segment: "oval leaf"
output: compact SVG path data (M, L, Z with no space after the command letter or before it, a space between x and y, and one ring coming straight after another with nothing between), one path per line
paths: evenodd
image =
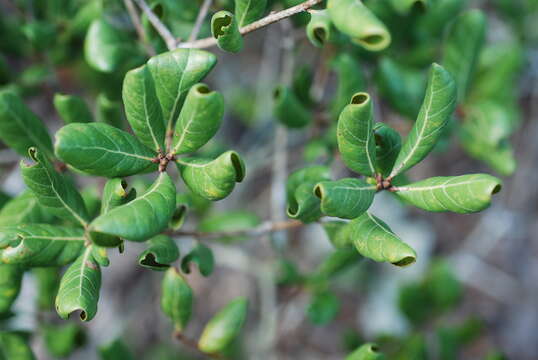
M141 253L138 258L138 263L142 266L153 270L164 271L168 269L172 263L179 258L179 250L173 239L165 235L158 235L148 240L148 248Z
M176 331L181 332L185 328L189 321L192 313L193 299L193 293L191 288L182 275L174 267L170 267L167 271L162 281L161 297L160 302L162 311L171 319L175 326Z
M60 159L77 169L89 174L108 177L117 177L133 175L141 172L153 164L152 160L156 155L132 135L108 124L98 123L82 124L76 123L65 126L56 133L55 153Z
M337 134L338 146L343 161L348 168L360 174L368 176L373 176L376 171L376 147L373 129L373 115L372 104L369 94L361 92L353 95L350 102L341 113L338 120Z
M36 358L34 355L26 337L23 333L12 331L0 331L0 355L3 359L30 360L35 360Z
M74 222L86 227L89 217L82 198L71 182L67 181L63 176L56 172L53 166L43 154L35 148L29 148L29 154L31 158L36 163L29 165L21 161L20 165L23 179L26 184L33 192L37 198L40 205L53 214L63 219Z
M314 193L321 201L321 210L325 215L330 216L348 219L356 218L365 212L369 208L373 201L376 190L376 186L368 184L362 180L353 178L346 178L335 181L326 181L318 183L314 189Z
M22 277L24 273L24 269L17 265L12 265L0 264L0 314L5 313L10 310L11 306L16 299L19 293L21 287Z
M243 39L238 26L236 19L233 14L227 11L219 11L212 16L211 23L211 30L213 37L217 40L217 44L222 50L234 53L239 52L243 47Z
M93 121L93 116L90 110L84 100L80 96L73 95L59 94L59 93L54 95L54 101L53 99L54 106L63 121L67 124L78 122L81 123L88 123Z
M116 207L105 214L99 215L89 226L92 238L100 233L117 236L132 241L144 241L164 230L167 226L175 210L176 190L174 185L168 174L162 172L146 193L126 204Z
M327 6L332 20L336 28L343 33L351 37L352 41L362 46L367 50L372 51L379 51L384 49L390 45L391 41L391 35L383 23L363 4L361 0L329 0Z
M424 159L436 144L449 120L456 104L456 86L453 77L441 66L434 63L430 70L426 92L424 100L416 121L407 138L398 156L390 176L392 178L412 167Z
M92 246L87 248L67 270L62 277L56 300L56 309L59 315L63 319L67 319L69 315L76 311L80 311L80 319L84 321L90 321L95 315L97 311L97 306L101 284L101 273L99 265L94 259L92 255Z
M218 353L227 347L239 334L247 315L248 305L248 299L241 297L232 301L219 311L206 325L197 344L200 350L206 353Z
M125 76L122 91L122 96L127 119L138 139L146 146L158 152L164 150L165 126L159 102L152 77L146 65L129 71Z
M459 213L472 213L481 211L490 206L492 196L501 190L502 183L498 178L485 174L473 174L453 177L435 177L414 183L402 186L396 188L396 195L411 204L427 211L438 212L449 211Z
M20 96L10 91L5 90L0 92L0 139L7 145L23 156L28 156L28 148L34 146L38 147L44 151L48 156L52 156L52 142L45 126L41 120L25 105Z
M207 143L215 134L220 126L224 111L224 100L222 94L215 91L211 91L207 85L199 83L193 86L189 91L175 127L173 142L172 153L179 154L194 152Z
M165 125L170 129L177 118L183 101L190 87L202 80L216 64L216 57L212 54L203 50L191 49L177 49L152 57L147 63L150 71L153 77L158 98L160 102Z
M67 264L75 260L79 255L83 247L85 240L83 229L43 224L32 224L7 227L0 229L0 262L7 264L17 264L29 267L42 266L59 266Z
M213 160L190 158L179 160L177 161L183 180L190 190L206 199L214 201L222 199L228 196L232 191L236 182L242 182L245 176L245 166L243 161L237 153L233 151L228 151Z
M351 221L348 225L347 235L353 243L360 254L375 261L382 262L389 262L398 266L406 266L416 262L416 253L410 246L400 240L383 221L367 212L358 218Z

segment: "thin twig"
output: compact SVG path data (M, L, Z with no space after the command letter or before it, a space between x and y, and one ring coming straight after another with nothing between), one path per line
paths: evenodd
M257 237L269 233L277 231L299 227L304 225L301 221L295 220L290 220L286 221L279 221L277 222L267 221L255 227L248 229L232 231L205 232L195 231L186 231L182 230L170 232L170 235L179 236L189 236L208 239L214 238L234 236L242 236Z
M147 16L149 20L155 29L164 40L169 50L175 49L176 45L176 41L173 35L168 28L164 25L147 4L144 0L134 0L137 4Z
M272 13L265 17L257 21L245 26L240 29L240 33L244 35L289 17L307 10L312 7L322 2L324 0L307 0L307 1L287 9L277 12ZM182 48L207 48L216 45L216 39L212 37L208 37L200 40L178 44L177 47Z
M139 16L134 5L133 0L123 0L124 4L127 10L134 27L140 40L149 56L154 56L156 53L151 45L148 40L141 24Z
M201 27L206 16L208 12L212 2L212 0L204 0L204 1L196 19L194 26L188 39L189 42L192 42L196 40L201 29Z

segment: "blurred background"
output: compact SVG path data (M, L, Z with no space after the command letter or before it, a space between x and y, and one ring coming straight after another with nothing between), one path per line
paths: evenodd
M250 312L242 337L228 350L229 359L340 359L365 341L376 341L388 359L503 359L537 359L538 349L538 243L535 235L538 231L538 170L538 4L537 0L430 1L429 7L401 15L387 1L371 0L364 2L384 21L393 36L393 44L382 53L369 53L339 38L319 49L308 42L304 27L306 13L247 35L243 51L237 55L226 54L216 47L209 49L218 56L218 64L205 81L225 95L226 117L217 137L202 150L209 156L231 148L243 155L247 166L247 177L227 199L211 204L192 196L183 229L208 231L235 230L286 219L286 177L293 171L312 163L331 165L333 179L353 176L335 154L334 127L340 107L339 99L360 90L369 92L375 103L375 117L406 134L412 126L425 89L425 76L430 63L443 61L444 42L456 16L470 9L480 9L487 17L487 27L469 100L459 108L443 141L428 158L408 173L410 179L484 172L500 176L505 184L489 209L477 214L429 213L403 205L388 193L377 197L371 211L388 223L398 236L413 247L418 255L417 263L405 269L364 259L348 263L330 275L330 282L318 280L320 264L335 251L322 224L317 223L261 235L200 240L212 249L217 267L208 279L194 272L187 277L196 295L195 310L186 335L196 339L206 321L228 301L242 294L250 299ZM121 82L126 71L147 60L123 1L75 0L0 0L0 86L18 92L54 133L64 124L52 104L56 93L79 95L86 101L98 121L115 122L126 129L121 100ZM27 272L12 316L1 323L2 328L32 331L32 346L38 359L99 359L99 350L118 338L128 347L134 359L194 359L205 358L172 337L172 326L160 311L159 300L161 273L142 268L136 263L143 244L127 243L123 254L110 251L111 265L104 269L97 317L87 324L70 318L81 344L62 354L51 349L51 338L64 323L53 310L39 309L40 279L37 272ZM90 23L102 16L124 42L112 68L96 70L84 49ZM295 131L279 125L274 116L274 90L279 85L292 87L314 116L312 126ZM178 39L187 38L202 1L156 0L147 2ZM25 189L18 168L19 156L0 144L0 187L3 197L13 197ZM76 179L87 198L97 197L103 185L102 179L83 177ZM141 21L144 32L157 53L167 50L143 14ZM191 236L176 237L183 255L197 243ZM268 9L281 9L300 2L291 0L269 0ZM210 12L233 8L232 1L214 0ZM487 129L509 128L491 144ZM132 186L142 189L148 184L135 178ZM483 105L482 94L496 94L487 99L493 106ZM209 36L207 21L199 37ZM483 120L478 132L472 129Z

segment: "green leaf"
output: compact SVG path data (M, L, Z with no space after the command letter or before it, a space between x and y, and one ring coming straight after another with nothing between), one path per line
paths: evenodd
M331 19L328 10L311 10L310 13L311 17L309 22L306 28L306 33L308 38L313 45L317 47L322 47L333 38L333 27Z
M202 232L232 232L250 229L255 227L261 223L260 218L252 212L244 210L238 210L234 211L232 210L208 216L201 221L198 226L198 230ZM221 236L212 240L226 243L235 243L248 240L246 236Z
M391 35L383 23L363 4L361 0L329 0L327 5L332 21L337 29L350 37L353 42L358 44L370 51L379 51L388 47L391 42Z
M223 350L238 336L242 328L247 315L248 305L248 300L243 297L239 297L229 303L216 314L206 325L202 333L198 343L199 349L206 353L217 353Z
M27 190L7 202L0 211L0 226L11 226L20 224L41 223L47 223L52 221L52 216L38 204L38 200L32 191Z
M348 222L340 221L329 221L327 222L323 222L322 225L331 243L334 247L338 249L347 248L351 243L351 241L347 235L348 233L349 227L346 226Z
M377 352L379 351L378 346L373 343L367 343L362 345L357 349L346 357L345 360L384 360L385 356L381 353Z
M86 227L89 218L82 198L71 182L67 181L63 176L56 172L53 166L37 148L30 148L29 151L30 158L36 162L33 164L26 164L22 160L20 164L23 179L26 184L33 192L37 198L40 205L51 213L63 219L71 221Z
M212 36L217 40L217 44L222 50L234 53L239 52L243 47L243 37L239 31L239 27L235 17L232 13L223 10L214 14L211 19L211 28Z
M426 10L429 4L429 0L390 0L391 5L399 14L404 15L408 15L412 10L416 9L422 11Z
M409 118L415 118L418 114L426 86L426 76L422 70L408 66L388 57L384 57L379 63L376 73L376 81L379 91L395 110Z
M43 327L42 332L45 345L50 355L54 356L56 358L63 358L68 356L79 347L85 344L85 337L84 330L78 324L72 323L66 323L68 324L56 325L47 325Z
M96 103L96 121L107 124L120 129L124 127L123 115L120 102L112 99L108 97L105 93L101 93L97 96Z
M166 235L158 235L148 240L148 247L138 256L138 263L142 266L153 270L164 271L168 269L172 263L178 259L180 254L177 246L173 239Z
M7 264L19 264L27 267L44 266L59 266L67 264L71 262L78 257L83 247L85 240L83 229L78 228L58 226L45 224L31 224L0 228L0 262Z
M52 156L52 143L50 137L46 128L42 121L25 105L20 96L10 91L5 90L0 92L0 139L7 145L23 156L28 156L28 148L34 146L41 148L48 156Z
M358 263L361 257L357 252L352 246L347 245L333 251L320 263L315 272L315 276L326 278L330 278L336 275L346 269L350 266Z
M351 178L346 178L335 181L326 181L318 183L314 189L314 193L321 201L321 212L328 216L350 219L356 218L365 212L369 208L373 201L376 190L376 186L368 184L361 179Z
M175 210L176 190L174 185L169 175L165 173L160 173L160 175L150 188L142 195L126 204L114 208L106 213L99 216L90 224L90 234L92 237L96 236L100 233L117 236L132 241L144 241L164 230L167 226Z
M24 269L18 265L14 265L0 264L0 314L9 311L13 303L16 299L20 291L22 279L24 273Z
M243 27L261 18L264 12L267 5L267 0L235 0L235 16L237 19L237 23L239 28Z
M60 116L63 121L67 124L78 122L81 123L88 123L93 121L93 116L88 106L82 98L78 96L74 95L69 95L57 93L54 97L53 103L56 110Z
M184 222L187 215L187 212L192 203L186 194L182 193L178 193L176 196L176 208L172 217L170 221L169 226L172 230L176 230L180 229Z
M130 62L136 53L133 44L125 33L111 25L108 21L101 17L101 18L93 20L86 34L84 45L84 57L90 66L102 72L111 73L125 66Z
M134 357L127 346L122 340L118 338L109 343L99 347L99 355L102 360L134 360Z
M337 86L335 95L331 105L331 113L333 117L337 118L356 92L366 91L367 87L366 79L361 66L357 60L351 55L345 52L337 55L331 63L331 67L336 74L337 78Z
M377 262L389 262L397 266L406 266L416 262L416 253L410 246L400 240L385 223L378 218L368 213L366 213L361 216L351 221L348 225L347 234L360 254Z
M145 65L129 71L125 76L122 91L122 96L125 108L127 119L133 131L141 143L154 150L159 152L164 150L165 126L159 102L156 92L153 80L147 66Z
M340 309L340 302L333 292L325 291L323 292L315 293L312 297L306 311L309 319L313 324L318 325L324 325L330 323L337 315Z
M171 319L177 331L182 332L187 325L191 317L193 304L193 293L191 288L188 283L175 267L170 267L166 272L163 278L161 286L161 297L160 302L162 311Z
M441 136L444 128L447 124L454 109L456 104L456 85L452 76L441 66L434 63L430 70L427 89L424 100L416 121L407 138L399 154L394 167L390 175L391 178L405 171L423 160L433 148Z
M206 246L201 243L198 243L182 260L181 264L181 268L183 272L189 274L191 271L191 263L196 263L198 268L200 272L203 276L208 277L213 272L214 266L214 257L213 253L210 248Z
M353 95L350 102L341 113L338 120L337 134L338 146L343 161L349 169L361 174L369 176L373 176L376 171L376 147L373 129L373 113L372 104L369 94L361 92Z
M401 148L401 137L399 133L384 123L376 123L374 127L374 134L376 146L376 171L386 177L391 171L397 158Z
M435 177L414 183L396 187L396 195L411 204L427 211L438 212L449 211L459 213L472 213L481 211L488 207L491 203L491 197L500 191L503 183L498 179L492 176L485 174L473 174L453 177Z
M291 88L293 92L300 101L300 102L306 106L310 106L314 103L311 95L311 91L314 75L312 69L309 65L303 64L298 66L294 73Z
M182 177L185 183L192 192L205 198L213 201L220 200L228 196L232 192L236 182L242 182L245 176L245 166L243 161L239 155L233 151L227 151L214 160L199 158L188 158L176 160Z
M216 57L212 54L203 50L191 49L178 49L152 57L148 62L148 66L153 77L158 98L160 102L165 124L170 130L178 116L185 96L190 87L202 80L211 70L216 65Z
M467 2L466 0L438 0L436 1L429 1L427 12L418 17L416 28L422 38L430 39L428 38L439 39L446 27L446 25L456 17L464 8Z
M516 171L517 165L513 148L506 140L494 145L482 142L479 137L471 137L466 134L461 136L461 143L463 147L469 154L471 156L485 163L500 174L506 176L510 176Z
M126 181L120 178L114 178L108 180L105 184L103 191L101 206L101 214L105 214L114 208L127 203L135 199L136 195L136 189L132 188L128 190L128 185Z
M287 213L289 217L300 220L306 223L315 221L322 215L320 207L320 199L314 193L313 189L318 182L323 181L330 180L330 169L324 166L316 165L297 170L289 176L286 184L287 202Z
M63 319L67 319L74 311L80 311L80 319L84 321L90 321L95 315L97 311L97 306L101 284L101 273L99 265L92 256L92 246L88 246L84 251L77 259L67 270L62 277L56 300L56 309L59 315Z
M0 358L8 360L32 360L36 359L28 342L27 336L25 336L21 333L13 331L0 331Z
M133 175L143 171L153 164L152 160L156 155L133 136L128 133L109 125L101 123L91 123L87 124L75 123L62 127L56 134L55 152L58 158L79 170L89 174L108 177L117 177Z
M275 90L273 95L274 97L274 112L278 121L289 128L300 128L312 123L312 114L299 100L292 90L284 86L278 86Z
M46 311L50 311L54 309L54 302L58 289L60 280L59 271L59 267L37 267L32 269L32 275L34 275L37 285L37 306L39 310Z
M486 17L479 9L473 9L459 15L452 25L445 44L443 62L444 67L450 72L456 81L458 102L462 102L465 99L469 85L473 77L476 64L484 41L486 26Z
M172 153L179 154L194 152L207 143L216 133L220 126L224 111L224 100L222 94L215 91L211 91L207 85L201 83L192 86L188 93L175 126L172 148Z

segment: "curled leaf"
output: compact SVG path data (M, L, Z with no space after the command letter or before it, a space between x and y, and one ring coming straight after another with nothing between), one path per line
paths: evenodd
M449 211L459 213L472 213L480 211L490 206L492 196L500 191L503 183L497 178L486 174L473 174L453 177L435 177L407 185L397 187L396 195L411 204L425 210L435 212Z
M201 274L206 277L210 275L213 271L214 265L214 257L213 253L210 248L200 243L198 243L183 259L181 263L181 268L183 272L189 274L191 271L191 263L196 263Z
M132 175L141 172L152 165L152 160L157 155L143 145L139 140L130 134L107 124L99 123L92 123L86 124L74 123L63 127L56 134L55 152L60 159L77 169L89 174L108 177L118 177Z
M188 93L178 119L176 123L172 145L172 152L175 154L181 154L193 152L197 150L208 142L215 134L220 126L224 110L224 102L222 94L218 92L210 90L207 85L200 83L191 87Z
M227 151L214 160L195 158L190 158L182 159L177 161L183 180L190 190L206 199L214 201L223 199L232 192L236 182L242 182L245 176L245 166L243 161L239 155L233 151Z
M366 93L360 93L353 95L350 102L341 113L338 120L337 134L338 146L343 161L348 168L358 173L369 176L373 176L376 171L376 147L373 129L373 115L372 104L370 96Z
M290 175L286 184L287 202L287 213L289 217L300 220L306 223L314 221L322 215L320 207L320 199L314 194L313 189L318 182L323 181L330 180L330 170L324 166L310 166L296 171Z
M360 254L375 261L382 262L389 262L397 266L406 266L416 262L416 253L411 247L399 239L384 222L369 213L366 213L361 216L351 221L348 225L347 235L351 240Z
M362 46L367 50L372 51L379 51L384 49L390 45L391 41L391 35L383 23L363 4L361 0L329 0L327 5L332 21L337 29L343 33L351 37L352 41Z
M345 360L384 360L385 356L379 352L379 349L377 345L373 343L367 343L362 345L346 357Z
M310 41L314 46L319 47L323 47L333 36L333 27L331 19L329 14L327 10L310 10L311 17L306 29L307 36Z
M56 309L59 315L63 319L67 319L73 312L79 311L80 320L89 321L96 315L101 283L101 273L99 265L92 256L92 246L87 248L67 270L62 277L56 300Z
M227 347L239 334L242 328L247 315L248 305L248 299L240 297L229 303L216 314L206 325L197 344L200 350L206 353L218 353Z
M331 63L332 70L336 73L337 79L337 86L335 95L331 105L331 113L333 117L337 118L348 103L355 93L366 91L367 87L366 78L361 65L354 56L348 53L344 52L343 53L339 53Z
M162 311L171 319L174 324L177 331L181 331L185 328L189 321L192 313L193 299L193 293L191 288L183 276L179 273L175 267L170 267L166 272L162 281L161 288L161 297L160 302Z
M124 204L135 199L136 195L136 189L132 188L128 190L128 185L126 181L120 178L114 178L107 181L104 186L101 204L101 214L105 214L114 208Z
M159 233L166 228L175 210L176 191L173 183L168 174L164 173L160 173L160 175L150 188L142 195L126 204L119 206L96 218L89 226L90 234L93 237L102 234L117 236L132 241L144 241L153 236ZM133 223L132 219L136 219Z
M350 178L346 178L335 181L326 181L318 183L314 189L314 193L321 201L321 210L325 215L330 216L351 219L358 217L368 209L372 203L376 192L376 186L368 184L360 179Z
M278 120L284 125L290 128L301 128L312 122L312 115L306 107L301 103L292 90L284 86L280 86L275 89L273 96L274 96L274 113Z
M70 95L58 93L54 95L54 101L53 99L54 106L61 118L66 124L77 122L84 123L93 122L93 116L88 106L82 98L78 96L74 95Z
M234 53L239 52L243 47L243 39L238 26L236 19L233 14L227 11L219 11L212 16L211 23L211 30L213 37L217 40L217 44L222 50Z
M153 270L162 271L167 270L173 262L179 258L179 250L173 239L166 235L158 235L148 240L148 247L138 256L138 263L142 266Z

